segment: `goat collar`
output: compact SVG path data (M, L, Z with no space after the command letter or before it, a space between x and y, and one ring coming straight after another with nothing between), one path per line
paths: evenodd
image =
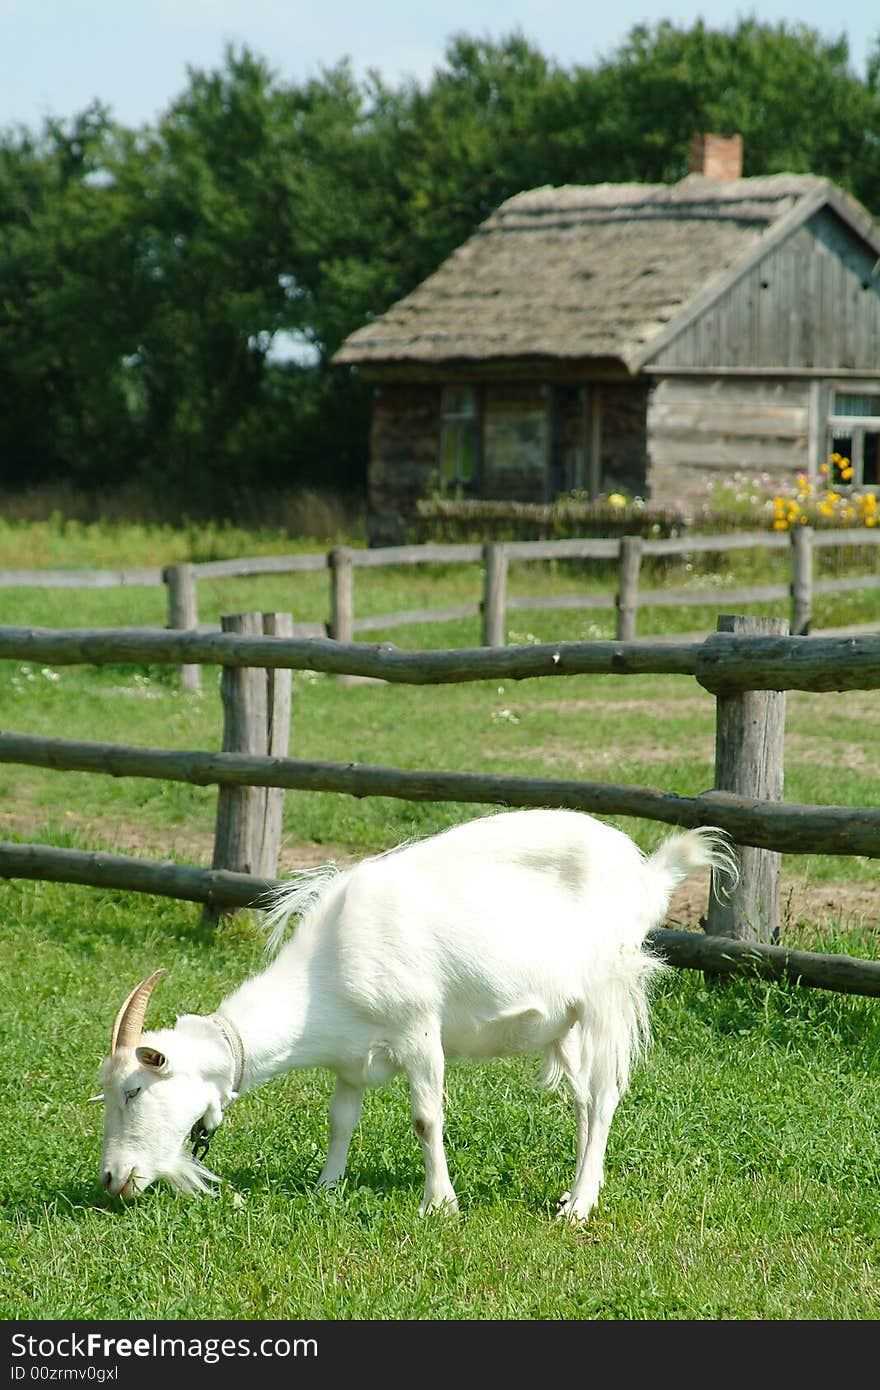
M209 1016L211 1021L215 1023L221 1032L230 1050L233 1061L233 1072L232 1089L233 1097L239 1094L243 1081L245 1065L245 1060L243 1044L239 1032L230 1019L218 1011Z

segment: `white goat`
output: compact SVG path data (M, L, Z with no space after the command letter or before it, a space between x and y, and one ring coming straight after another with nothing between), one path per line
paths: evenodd
M182 1191L205 1191L218 1179L194 1157L236 1096L294 1068L323 1067L335 1073L328 1154L318 1181L329 1186L341 1180L365 1091L403 1070L409 1080L412 1120L424 1153L425 1185L420 1211L457 1206L443 1144L444 1057L486 1058L533 1052L544 1054L543 1081L554 1087L565 1076L573 1094L577 1125L577 1161L572 1189L560 1199L560 1215L575 1222L586 1217L599 1199L608 1129L648 1030L647 988L662 963L643 946L646 933L664 919L675 884L703 866L735 875L735 864L722 832L709 828L675 834L647 859L628 836L589 816L565 810L531 810L492 814L368 860L347 871L332 870L279 887L267 920L277 942L291 914L303 913L296 933L267 968L229 995L212 1016L182 1015L173 1028L141 1033L147 1001L161 970L133 990L116 1016L109 1057L101 1070L106 1110L100 1181L110 1194L128 1197L162 1177ZM196 1144L192 1158L183 1147L188 1135Z

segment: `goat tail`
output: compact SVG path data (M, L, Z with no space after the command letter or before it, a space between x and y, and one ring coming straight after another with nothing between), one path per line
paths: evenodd
M726 876L729 881L728 892L735 887L739 879L739 866L727 832L712 826L705 826L672 835L647 860L647 866L657 874L669 892L692 873L706 867L711 869L713 890L718 896L720 876Z
M277 884L264 894L257 905L265 910L263 926L267 938L265 952L267 956L272 956L280 949L292 918L301 918L323 895L332 882L336 880L342 871L334 862L311 869L298 871L294 876Z

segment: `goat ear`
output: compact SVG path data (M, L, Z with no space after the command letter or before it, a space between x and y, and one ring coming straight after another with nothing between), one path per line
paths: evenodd
M160 1071L167 1068L167 1060L166 1055L153 1048L144 1046L140 1046L135 1049L135 1054L139 1062L150 1069Z

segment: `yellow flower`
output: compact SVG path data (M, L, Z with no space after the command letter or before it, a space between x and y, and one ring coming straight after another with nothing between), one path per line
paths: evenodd
M829 464L825 463L820 466L819 471L823 474L827 475L829 471Z
M788 529L788 521L780 517L776 517L773 522L773 530L783 531Z
M623 507L627 505L625 497L618 493L611 493L608 498L608 504L613 507L618 508Z

